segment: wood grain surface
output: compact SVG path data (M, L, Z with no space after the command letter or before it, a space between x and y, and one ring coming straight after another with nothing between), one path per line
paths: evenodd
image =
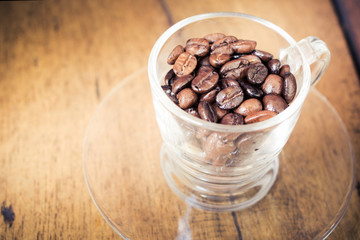
M170 25L184 18L204 12L225 11L244 12L264 18L280 26L297 40L313 34L326 42L332 54L332 60L325 74L316 87L331 103L343 119L353 144L358 172L360 167L360 86L350 54L332 5L329 0L279 1L226 0L220 1L123 0L119 1L48 1L0 2L0 203L5 211L11 207L16 217L12 224L5 218L0 218L0 239L121 239L103 219L93 203L86 187L81 164L83 138L91 116L100 102L113 87L125 77L146 65L150 51L156 40ZM360 239L360 184L357 176L357 185L345 216L328 239Z

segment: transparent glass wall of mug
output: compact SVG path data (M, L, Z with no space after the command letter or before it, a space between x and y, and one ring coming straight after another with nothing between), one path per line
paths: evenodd
M207 124L195 124L190 115L186 118L169 111L169 105L173 104L170 100L164 101L152 91L155 111L160 131L166 146L172 154L194 168L204 172L215 173L219 175L226 175L230 173L237 175L241 174L248 175L249 170L264 167L269 164L281 151L288 139L300 113L300 107L290 116L274 126L254 131L243 126L239 128L230 127L216 130ZM201 20L191 23L180 29L167 39L161 48L156 61L156 66L159 86L163 83L165 74L173 67L165 62L172 49L179 44L184 46L189 38L202 37L209 33L218 32L234 36L240 39L249 39L257 41L257 49L263 50L272 53L275 59L279 57L279 52L291 46L280 34L256 21L244 18L217 17L219 18ZM298 90L302 89L304 76L301 56L298 52L298 60L290 62L282 62L282 64L290 64L291 70L297 79Z

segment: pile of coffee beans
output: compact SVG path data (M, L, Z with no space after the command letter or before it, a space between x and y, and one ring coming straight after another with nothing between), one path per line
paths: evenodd
M192 38L187 41L185 47L179 45L174 48L169 55L167 63L174 66L166 75L162 87L171 100L188 113L210 122L233 125L254 123L266 120L278 114L287 108L289 103L294 99L296 92L296 79L290 71L289 65L282 65L278 59L274 59L271 53L256 49L257 42L252 40L245 40L219 33L213 33L200 38Z

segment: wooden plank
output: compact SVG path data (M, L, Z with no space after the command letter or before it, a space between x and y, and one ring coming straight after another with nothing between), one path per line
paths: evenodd
M146 65L150 51L157 38L174 22L195 14L217 11L234 11L250 13L271 21L285 29L288 33L298 40L310 35L316 35L327 43L332 53L332 61L322 80L316 86L330 101L343 119L353 143L359 171L360 147L360 92L359 82L343 35L330 1L325 0L317 1L238 1L234 0L218 1L155 1L126 0L122 1L58 1L0 2L0 203L5 202L5 206L11 205L15 213L15 220L12 226L0 219L0 239L119 239L115 232L107 225L92 202L84 182L81 164L81 148L86 127L97 105L116 84L133 72ZM355 192L346 215L328 239L360 239L360 232L358 225L360 218L359 196Z

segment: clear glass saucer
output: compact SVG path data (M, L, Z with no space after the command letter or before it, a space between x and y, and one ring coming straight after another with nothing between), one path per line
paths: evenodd
M83 147L83 167L86 182L95 204L104 218L120 236L126 239L325 239L337 225L345 212L350 200L355 180L354 156L351 144L344 124L329 102L315 89L311 90L306 100L299 120L288 142L280 155L278 177L267 195L255 205L240 211L223 213L200 210L187 204L172 192L165 179L161 168L160 151L162 142L155 118L146 68L143 68L120 82L102 102L96 111L87 129Z

